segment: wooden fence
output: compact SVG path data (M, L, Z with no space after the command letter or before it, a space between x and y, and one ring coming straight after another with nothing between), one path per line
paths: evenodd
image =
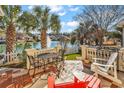
M78 48L72 48L74 47L70 48L67 48L65 52L65 54L69 54L78 53Z
M20 62L19 61L19 59L17 53L11 53L7 52L6 54L4 53L5 54L1 53L0 55L1 57L0 61L0 65L7 64L11 64Z

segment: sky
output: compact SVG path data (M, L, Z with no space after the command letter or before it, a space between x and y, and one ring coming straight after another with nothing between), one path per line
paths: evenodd
M81 12L82 11L80 11L82 6L76 5L55 5L53 6L48 6L51 10L50 9L50 13L57 13L55 14L59 15L59 16L61 23L61 27L62 25L61 31L62 33L65 32L69 33L70 32L77 28L79 24L78 23L75 19L74 17ZM23 5L22 8L23 11L31 11L34 6L30 5L31 6L27 5Z

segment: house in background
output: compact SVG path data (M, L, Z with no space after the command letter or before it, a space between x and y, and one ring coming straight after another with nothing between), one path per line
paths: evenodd
M23 40L32 41L34 39L32 37L23 33L16 33L16 39L19 40Z

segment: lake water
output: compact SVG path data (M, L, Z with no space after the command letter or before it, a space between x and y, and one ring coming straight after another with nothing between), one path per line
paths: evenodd
M26 46L26 48L30 48L41 49L41 45L40 42L28 42ZM16 49L14 50L18 53L22 53L22 52L25 48L24 49L24 44L16 44ZM0 44L0 53L4 53L6 48L6 44ZM51 41L50 47L52 48L56 47L59 41ZM71 45L69 42L68 47L73 47L75 45Z

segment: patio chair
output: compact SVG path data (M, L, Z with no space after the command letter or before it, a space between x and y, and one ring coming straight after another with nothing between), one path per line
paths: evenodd
M96 61L93 63L92 62L91 69L94 73L95 71L95 76L98 77L98 74L112 81L117 84L122 84L121 80L118 79L117 74L117 61L116 60L118 53L114 52L116 53L112 53L108 60L103 59L99 58L92 58ZM100 64L100 61L105 61L108 63L104 64Z
M33 73L33 77L34 77L36 73L36 69L38 68L39 69L43 66L45 65L41 62L39 61L41 60L36 59L32 56L29 56L28 54L29 64L30 62L29 72L32 68L34 70Z

